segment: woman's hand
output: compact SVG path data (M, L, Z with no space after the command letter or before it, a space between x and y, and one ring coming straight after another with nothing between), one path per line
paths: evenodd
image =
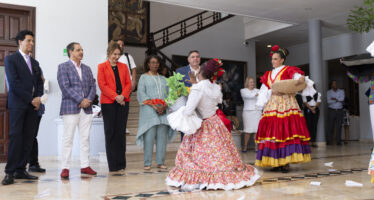
M305 76L301 76L298 80L296 84L297 85L303 84L305 81Z
M120 95L118 95L118 97L117 95L115 99L116 101L116 102L122 105L124 101L124 96Z
M191 71L189 72L188 73L188 74L190 78L190 79L186 81L190 82L192 84L196 84L197 83L197 79L195 73ZM197 75L199 72L198 70Z
M160 115L164 114L167 108L167 105L161 105L160 107L159 105L159 110L158 114Z

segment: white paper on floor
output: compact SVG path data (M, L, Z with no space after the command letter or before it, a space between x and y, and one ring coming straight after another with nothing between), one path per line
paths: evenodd
M34 195L34 199L38 199L43 198L49 196L50 196L50 189L49 188L47 189L35 196Z
M329 163L324 163L325 166L329 167L333 167L333 163L335 162L327 162Z
M333 172L337 170L334 169L328 169L329 172Z
M319 186L321 185L321 182L313 181L312 182L311 180L310 185Z
M345 183L346 186L351 187L363 187L363 184L350 180L346 180Z

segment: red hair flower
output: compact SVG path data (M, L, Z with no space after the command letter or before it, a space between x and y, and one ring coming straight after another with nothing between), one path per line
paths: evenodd
M221 60L217 58L212 59L214 60L219 64L220 68L223 64Z
M280 45L275 45L271 47L270 57L272 57L274 52L278 51L280 49L279 46Z

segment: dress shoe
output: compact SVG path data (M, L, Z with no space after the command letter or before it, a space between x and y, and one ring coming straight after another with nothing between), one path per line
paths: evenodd
M6 174L6 175L2 181L2 185L9 185L14 183L14 176L11 174Z
M32 165L31 167L30 165L28 171L31 172L35 172L44 173L46 170L45 169L40 167L40 165Z
M93 170L89 167L85 167L87 168L81 168L81 173L83 174L96 175L97 173L97 172Z
M69 169L63 169L60 175L62 179L68 179L69 177Z
M32 180L36 180L39 178L36 176L30 175L28 172L24 171L20 172L15 172L14 174L14 178L17 179L27 179Z

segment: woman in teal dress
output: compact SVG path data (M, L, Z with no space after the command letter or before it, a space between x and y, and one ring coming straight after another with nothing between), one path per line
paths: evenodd
M161 59L155 55L151 55L146 58L144 63L145 73L140 78L138 83L137 96L140 107L138 131L136 139L137 146L143 146L144 154L144 170L151 170L153 151L154 141L156 138L156 159L157 167L163 169L167 169L164 163L165 159L166 148L167 140L171 141L175 137L175 132L170 127L167 119L168 109L164 100L167 96L166 78L158 73Z

